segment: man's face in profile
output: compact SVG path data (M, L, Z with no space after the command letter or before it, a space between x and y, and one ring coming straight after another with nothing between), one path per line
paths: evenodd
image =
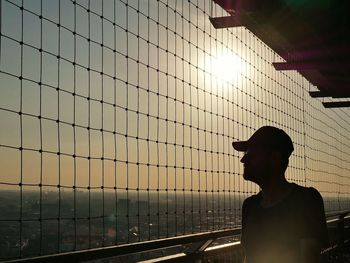
M244 164L244 169L243 178L246 180L252 181L258 184L265 181L269 175L271 170L271 151L265 149L260 147L249 147L240 161Z

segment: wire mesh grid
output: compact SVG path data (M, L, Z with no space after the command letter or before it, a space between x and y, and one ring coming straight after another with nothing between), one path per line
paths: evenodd
M350 179L349 174L349 110L325 110L319 101L310 98L308 92L313 87L297 72L276 72L271 64L282 59L260 40L243 27L216 30L210 25L209 16L222 16L226 12L210 1L78 0L43 1L39 0L1 0L0 67L1 92L0 103L1 128L0 133L0 188L1 192L0 233L2 237L0 244L0 258L16 258L148 240L197 232L231 228L240 225L241 203L246 197L259 191L258 185L242 180L241 155L233 150L231 144L233 140L246 139L263 124L281 127L292 137L295 147L286 175L288 180L306 186L314 186L323 194L327 211L349 208Z

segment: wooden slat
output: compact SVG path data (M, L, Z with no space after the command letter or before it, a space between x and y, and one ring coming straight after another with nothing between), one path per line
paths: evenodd
M244 25L235 17L233 16L226 16L224 17L209 17L210 21L214 27L214 28L219 29L231 27L239 27Z
M278 70L296 70L300 71L309 70L331 70L338 69L340 70L349 67L349 63L333 63L328 61L322 62L306 62L300 61L298 62L274 62L272 63L275 69Z
M350 101L339 101L337 102L322 102L322 104L323 104L325 108L333 108L346 107L350 107Z
M309 94L312 98L328 97L332 96L327 92L321 91L310 91Z

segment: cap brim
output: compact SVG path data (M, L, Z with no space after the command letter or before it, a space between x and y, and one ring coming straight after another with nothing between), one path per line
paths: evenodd
M248 147L248 141L235 141L237 142L232 142L232 145L235 150L240 151L246 151Z

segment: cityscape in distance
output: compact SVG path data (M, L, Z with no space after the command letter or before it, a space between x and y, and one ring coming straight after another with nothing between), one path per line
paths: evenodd
M35 191L25 190L19 191L1 190L0 201L1 212L0 217L0 259L17 258L20 254L25 257L92 248L120 244L130 243L187 234L240 227L241 223L241 208L243 200L250 195L246 195L231 192L230 195L216 192L185 192L127 191L123 190L109 191L88 191L68 189L62 189L58 191ZM325 213L345 209L340 206L348 201L336 197L324 197Z

